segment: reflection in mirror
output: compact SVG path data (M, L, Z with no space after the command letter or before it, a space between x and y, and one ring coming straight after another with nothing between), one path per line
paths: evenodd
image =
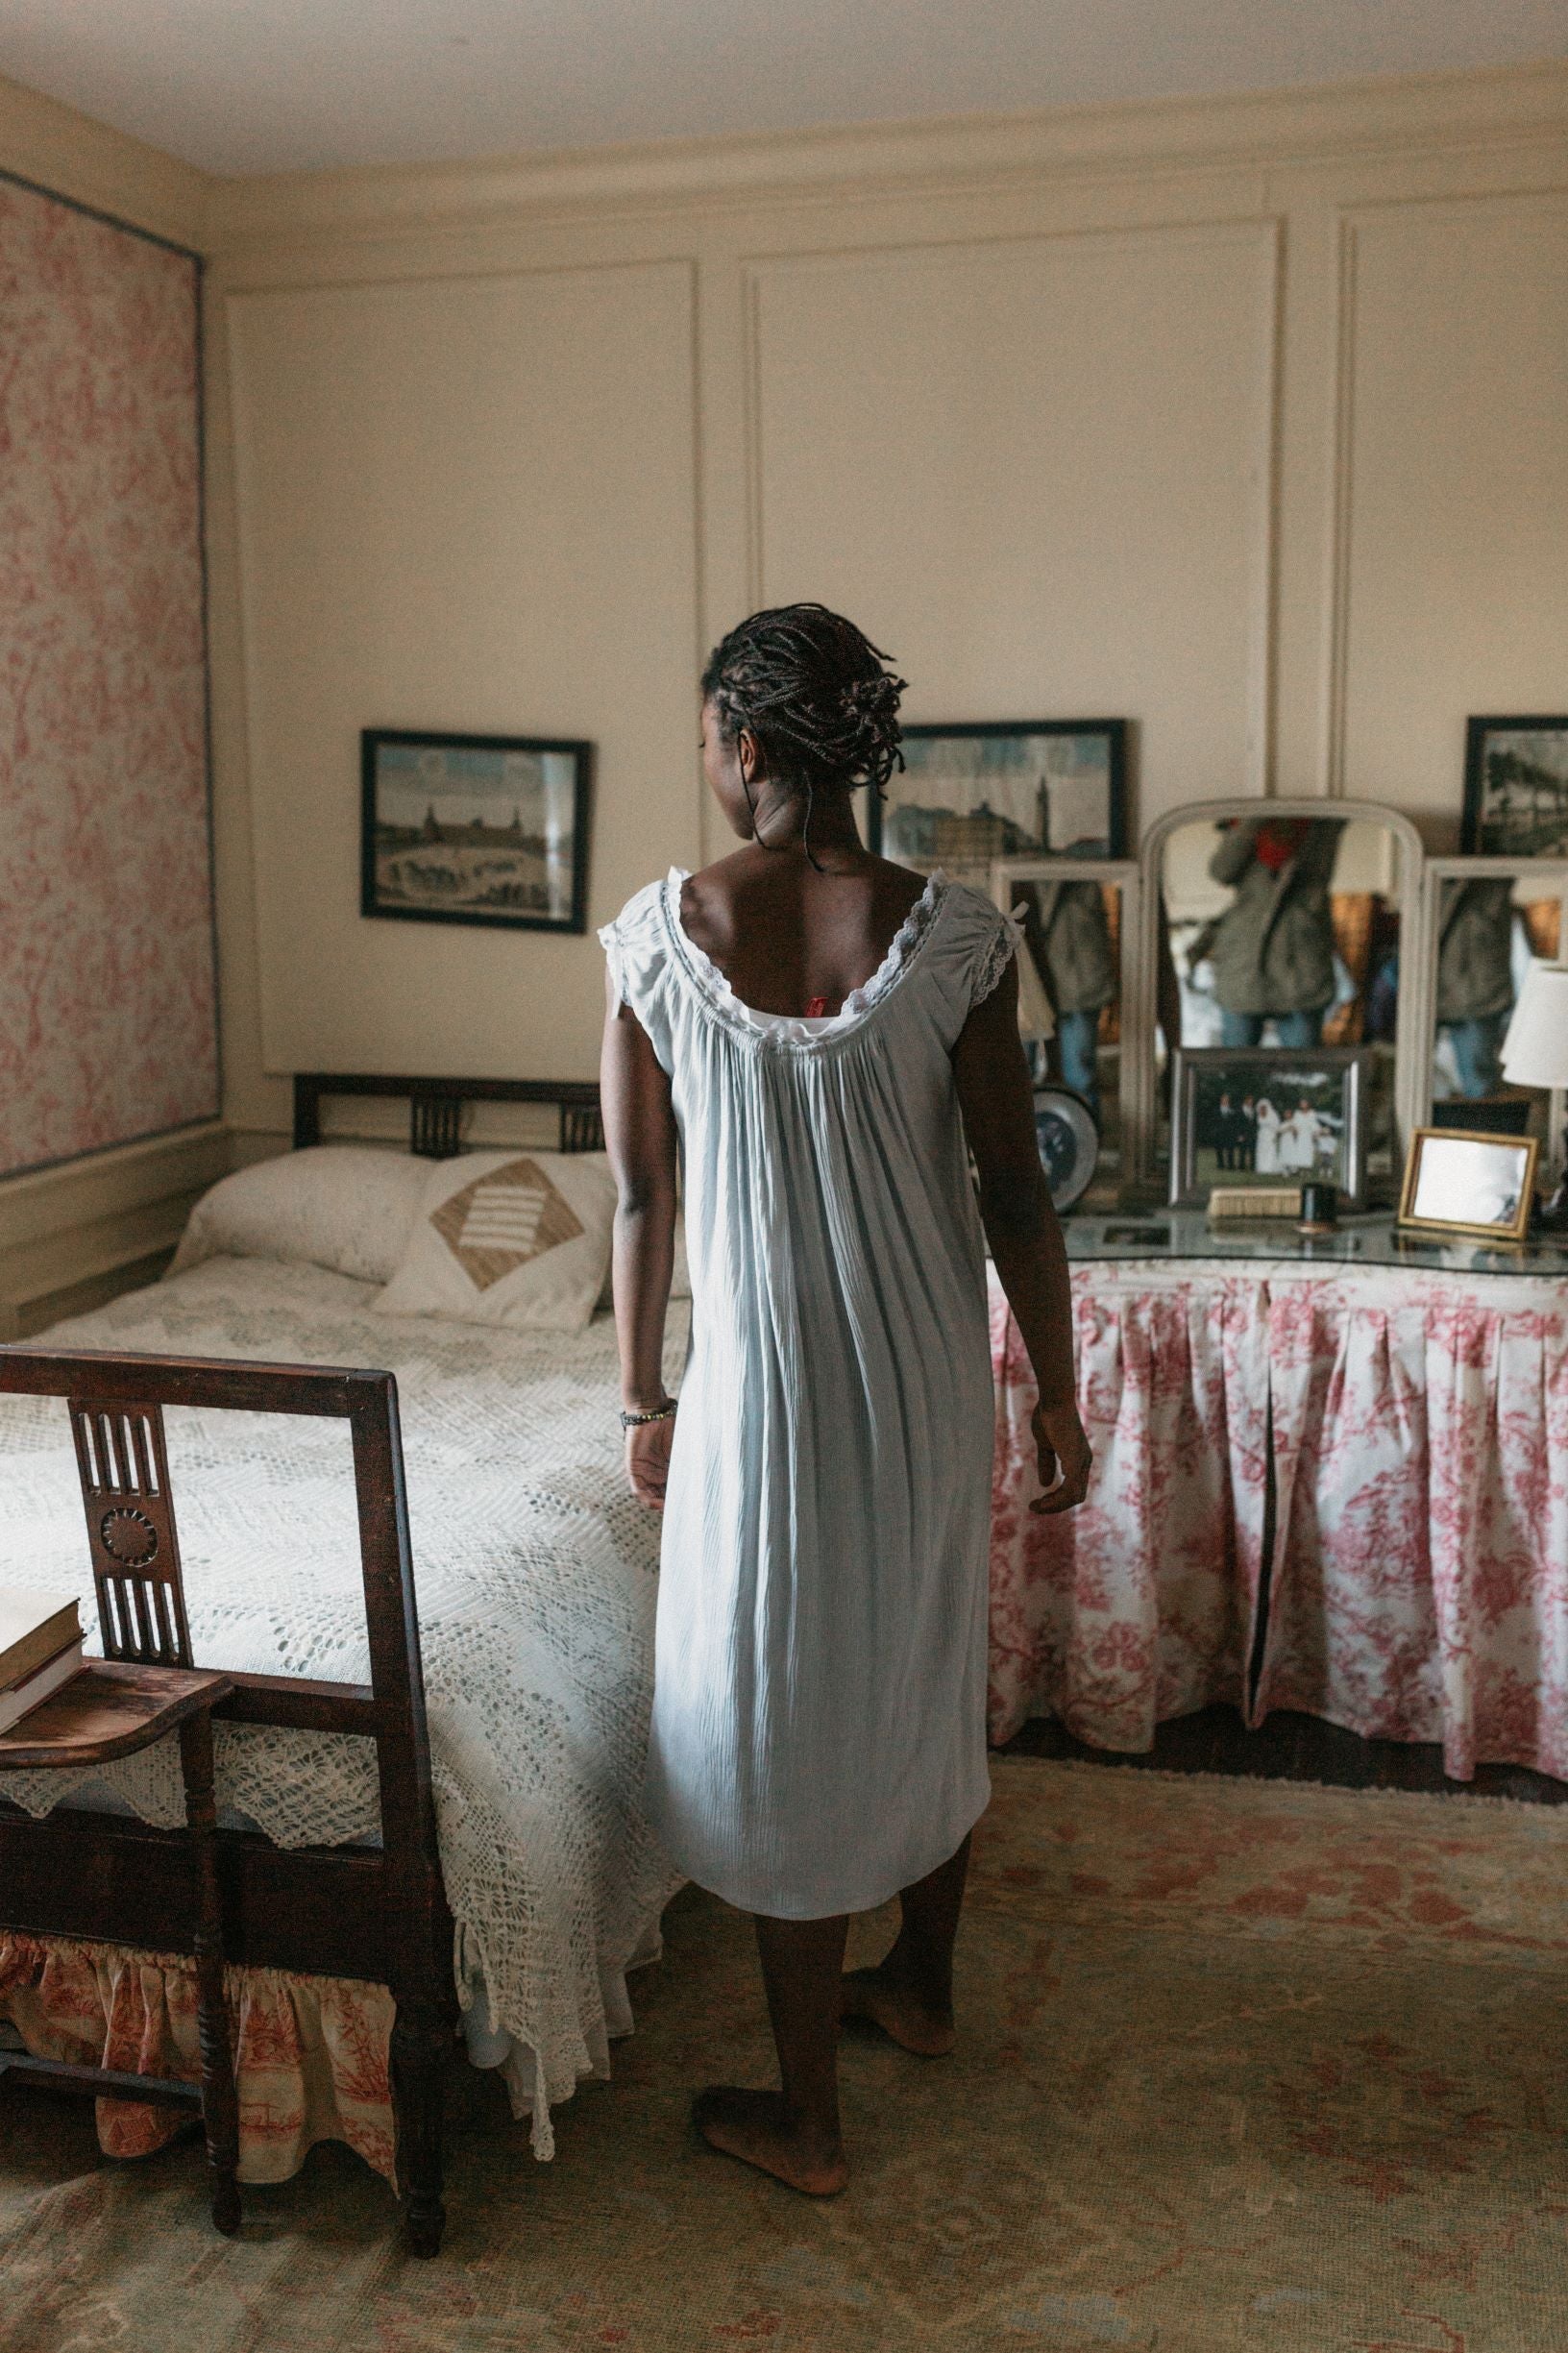
M1070 1089L1090 1108L1100 1135L1095 1195L1114 1189L1126 1172L1123 1106L1125 1034L1123 995L1124 945L1130 937L1130 870L1121 861L1000 859L992 870L992 895L1020 920L1025 940L1019 959L1019 1023L1037 1084L1048 1081Z
M1435 1007L1432 1083L1433 1106L1518 1103L1519 1134L1527 1131L1530 1091L1504 1084L1501 1050L1508 1020L1532 963L1556 963L1562 944L1561 886L1543 877L1444 874L1437 881Z
M1208 819L1175 828L1165 840L1162 879L1162 934L1157 983L1161 1046L1274 1048L1289 1051L1326 1045L1372 1047L1375 1055L1367 1125L1369 1171L1390 1170L1391 1102L1398 982L1400 847L1392 831L1370 821L1277 815L1266 810L1218 821Z
M1509 1229L1517 1224L1530 1164L1528 1141L1481 1142L1468 1137L1436 1135L1422 1140L1411 1184L1409 1215L1419 1222Z

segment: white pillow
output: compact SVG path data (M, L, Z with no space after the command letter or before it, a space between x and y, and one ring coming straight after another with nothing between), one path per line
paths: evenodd
M466 1154L432 1168L404 1253L385 1290L371 1304L379 1313L443 1316L480 1323L572 1332L585 1328L593 1313L608 1266L616 1190L601 1156L512 1150Z
M312 1147L258 1162L221 1180L194 1206L169 1271L176 1274L218 1255L314 1263L363 1281L384 1284L394 1272L405 1249L426 1188L429 1164L402 1152L344 1144Z

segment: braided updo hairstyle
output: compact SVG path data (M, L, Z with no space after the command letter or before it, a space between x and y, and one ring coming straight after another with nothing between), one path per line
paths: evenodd
M803 602L756 612L730 631L713 651L701 677L701 696L712 705L723 739L732 743L743 728L756 737L771 777L785 790L802 789L810 799L820 788L869 785L880 795L894 769L903 769L897 712L905 682L884 666L887 659L853 624L817 602Z

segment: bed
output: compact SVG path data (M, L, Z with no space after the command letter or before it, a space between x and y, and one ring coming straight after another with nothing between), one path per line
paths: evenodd
M630 2027L625 1973L656 1953L660 1912L678 1882L642 1822L638 1795L650 1681L658 1527L623 1484L613 1322L601 1311L581 1332L522 1331L375 1311L379 1284L322 1264L218 1252L0 1357L0 1388L53 1392L0 1396L9 1559L28 1561L28 1580L90 1591L72 1442L60 1398L96 1381L100 1394L162 1397L195 1660L239 1677L217 1734L227 1946L237 1973L384 1988L399 2181L411 2245L431 2254L441 2239L439 2075L460 2018L474 2058L502 2068L540 2156L552 2152L551 2107L607 2066L609 2038ZM168 1952L170 1921L182 1919L179 1777L158 1750L94 1777L12 1777L0 1814L0 1928L19 1940L110 1940L116 1948ZM592 1087L305 1076L296 1085L296 1144L316 1144L325 1093L398 1093L409 1100L412 1143L428 1161L458 1148L462 1103L479 1097L556 1105L563 1149L591 1150L599 1141ZM684 1307L671 1311L672 1374L684 1345ZM328 1375L300 1365L385 1368Z

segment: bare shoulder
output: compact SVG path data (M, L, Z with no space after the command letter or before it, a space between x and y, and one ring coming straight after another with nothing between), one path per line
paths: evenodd
M907 914L924 894L929 878L919 871L879 857L872 857L870 862L873 891L880 902Z
M750 845L745 845L725 856L685 875L682 894L699 899L710 895L723 896L733 895L756 862Z
M679 909L683 930L707 953L723 963L732 950L741 908L752 898L758 886L755 851L747 846L685 876L680 887Z

